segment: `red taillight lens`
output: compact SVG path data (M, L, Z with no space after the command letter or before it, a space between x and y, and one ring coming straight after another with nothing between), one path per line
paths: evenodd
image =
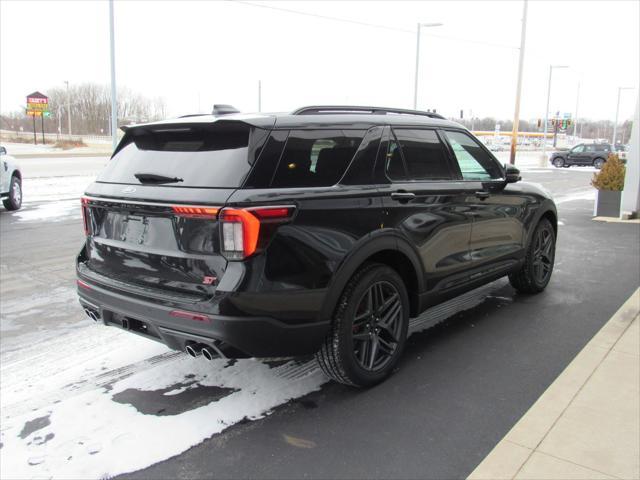
M81 280L77 279L76 281L78 287L87 290L92 290L91 286Z
M219 218L222 235L222 253L228 260L241 260L255 253L258 247L259 241L261 222L282 222L290 219L294 211L294 207L288 206L284 207L257 207L246 209L225 208L220 211Z
M197 321L206 323L210 323L210 318L206 315L198 313L179 310L174 310L170 312L170 316L180 318Z
M181 216L203 218L215 218L219 212L219 208L215 207L197 206L179 205L175 205L171 207L175 214Z
M89 236L91 232L90 224L89 209L89 199L85 197L81 197L81 210L84 229L85 236Z

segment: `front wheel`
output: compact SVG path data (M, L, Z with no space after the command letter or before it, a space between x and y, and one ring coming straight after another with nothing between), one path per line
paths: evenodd
M404 283L396 271L386 265L378 264L368 264L359 270L347 284L339 301L330 331L315 358L325 374L337 382L358 387L366 387L371 386L383 380L391 373L402 353L406 340L409 317L409 306L408 295Z
M509 275L509 280L512 286L522 293L539 293L545 289L550 280L554 265L555 255L555 230L549 221L545 218L539 222L534 232L526 253L524 264L520 270Z
M560 157L556 157L553 161L553 165L557 168L561 168L564 167L565 163L563 159Z
M593 165L596 169L600 170L603 166L605 162L605 160L601 158L598 158L594 160Z
M9 191L9 195L7 199L3 200L3 204L6 209L12 211L17 210L21 207L22 199L22 195L21 182L20 178L14 175L11 179Z

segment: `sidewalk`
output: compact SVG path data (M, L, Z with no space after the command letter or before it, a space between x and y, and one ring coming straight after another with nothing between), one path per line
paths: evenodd
M468 479L635 479L640 479L640 291L638 289L585 347L557 379L471 474Z

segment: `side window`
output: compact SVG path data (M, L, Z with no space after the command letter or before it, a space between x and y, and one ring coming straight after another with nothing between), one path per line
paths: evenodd
M596 151L596 149L594 145L588 145L583 149L587 152L592 152Z
M370 185L373 181L373 171L381 141L383 127L373 127L368 130L356 154L348 168L347 172L340 182L345 185Z
M365 134L366 130L291 130L270 187L280 188L313 187L331 186L336 184L342 176L357 150Z
M583 153L585 149L585 146L581 144L582 145L578 145L571 150L571 153L575 153L575 154L579 153Z
M463 179L468 180L488 180L501 178L503 174L501 169L492 157L475 140L465 133L454 131L446 131L446 136L452 149L459 166Z
M446 152L435 130L421 129L410 129L399 128L394 129L395 139L391 141L387 158L387 175L393 180L405 179L410 180L441 180L451 179L453 175L450 169ZM404 159L404 166L400 161Z

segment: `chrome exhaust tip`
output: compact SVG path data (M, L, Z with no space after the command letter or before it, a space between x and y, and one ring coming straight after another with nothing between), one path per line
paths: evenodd
M202 349L202 353L203 357L209 361L211 361L219 357L218 353L212 348L208 346L204 346Z
M87 316L94 321L98 321L99 318L98 313L88 308L85 308L84 311Z
M195 344L190 344L185 347L185 349L186 353L192 357L195 358L199 356L202 352L202 346Z

